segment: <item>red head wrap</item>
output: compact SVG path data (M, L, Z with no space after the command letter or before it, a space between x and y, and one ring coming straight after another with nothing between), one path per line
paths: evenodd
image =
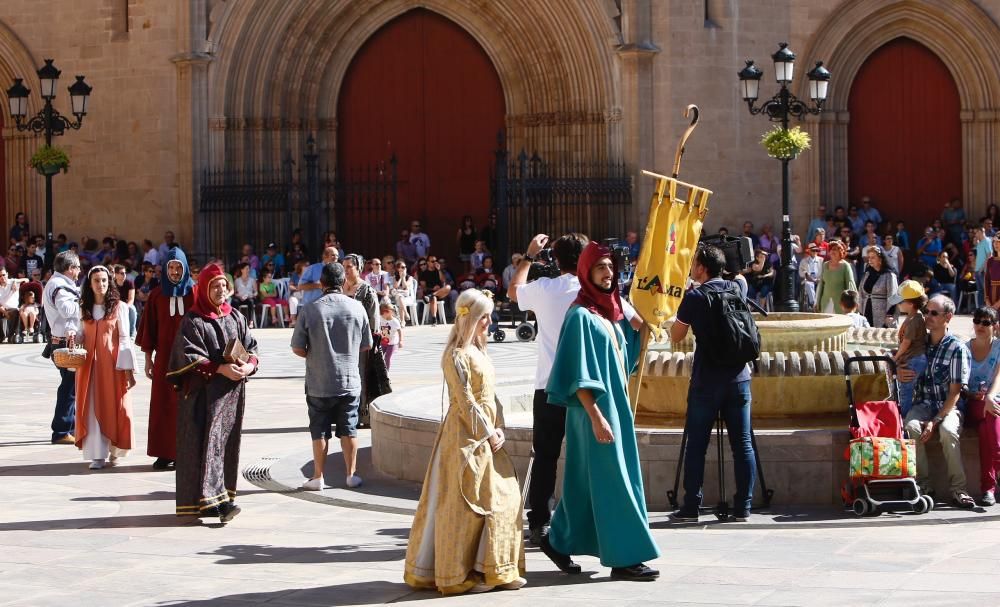
M579 258L577 269L577 274L581 288L574 303L606 318L612 322L616 322L624 318L621 307L621 301L618 284L619 270L617 262L611 254L609 249L592 240L584 249ZM605 292L591 281L591 269L603 258L611 258L613 265L612 289L610 293Z
M220 277L226 279L225 275L222 269L214 264L210 264L203 268L199 275L195 291L195 299L193 310L195 313L207 319L217 319L232 313L232 308L228 302L223 302L221 308L217 308L211 301L209 294L209 288L212 282Z

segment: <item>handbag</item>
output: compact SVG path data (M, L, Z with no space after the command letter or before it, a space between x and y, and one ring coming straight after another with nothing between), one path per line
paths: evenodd
M369 351L369 356L366 375L367 400L370 402L381 396L392 393L392 388L384 358L380 339L375 341L373 346Z

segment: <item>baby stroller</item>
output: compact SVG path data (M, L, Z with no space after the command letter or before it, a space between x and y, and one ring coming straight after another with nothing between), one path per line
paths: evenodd
M528 321L528 312L521 311L515 302L498 302L491 317L492 322L488 330L495 342L503 342L506 338L504 327L515 330L515 334L520 341L530 341L534 339L537 333L537 329L534 323Z
M850 478L841 489L845 507L850 507L857 516L877 515L882 511L905 509L921 514L929 512L934 506L933 498L922 494L915 480L916 468L915 441L903 438L903 428L898 406L898 388L895 360L888 356L855 356L845 359L845 376L851 419L852 440L844 457L850 461ZM850 372L852 364L857 364L859 372L863 363L873 363L877 371L880 362L886 365L890 400L855 403Z

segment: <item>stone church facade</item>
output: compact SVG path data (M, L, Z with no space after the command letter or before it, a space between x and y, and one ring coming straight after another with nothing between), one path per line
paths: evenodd
M375 91L383 82L426 84L429 80L392 72L395 64L374 47L376 38L417 10L431 15L392 40L403 40L421 28L450 27L456 39L489 60L470 70L500 84L437 95L450 103L487 95L497 120L507 149L567 162L621 161L634 179L629 225L641 226L653 184L640 170L670 171L677 139L687 124L682 111L689 102L701 107L701 123L687 146L681 178L715 190L707 222L709 228L780 222L780 167L757 143L768 122L750 115L739 96L736 73L749 56L765 71L760 97L777 92L769 55L785 40L798 55L792 93L808 98L805 72L819 59L834 75L824 113L804 121L814 146L792 164L792 212L796 230L803 230L817 203L848 205L864 184L852 184L851 163L893 132L853 132L851 110L896 113L894 91L865 93L853 85L870 60L889 43L906 38L941 63L946 84L920 89L922 73L897 70L915 97L936 97L941 87L953 90L955 107L939 117L955 135L945 159L896 159L901 171L917 162L947 164L951 175L941 189L961 198L973 216L1000 197L1000 0L339 0L5 0L0 5L0 86L20 76L32 91L29 112L41 109L35 70L49 57L63 71L57 107L68 111L65 87L79 73L94 87L84 126L57 141L73 159L70 172L55 177L55 229L74 238L112 233L130 240L159 239L164 229L173 229L182 243L204 243L196 218L206 169L263 170L302 156L311 134L321 161L335 166L348 149L366 149L353 117L366 111L364 100L349 105L346 90ZM35 232L44 228L43 182L25 164L42 139L16 131L3 111L0 222L7 230L17 211L27 211ZM382 147L467 145L455 139L436 141L434 127L422 133L392 135ZM469 200L454 203L483 224L489 211L489 192L472 192ZM435 215L433 200L410 213L428 224L438 219L454 232L457 219ZM378 100L363 118L380 129L379 111L395 111ZM414 48L432 49L436 38L425 32ZM445 51L441 65L467 65ZM440 70L424 61L426 73L437 78ZM362 55L374 66L358 73ZM919 137L920 124L900 126ZM488 168L491 157L474 158ZM410 89L392 89L406 98Z

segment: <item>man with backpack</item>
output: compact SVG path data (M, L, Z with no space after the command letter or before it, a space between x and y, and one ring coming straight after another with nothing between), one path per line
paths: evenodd
M689 291L682 301L670 332L671 341L678 342L685 338L689 329L694 331L696 344L690 382L685 430L687 438L684 460L684 500L680 509L671 515L672 520L680 522L697 522L702 501L705 458L713 426L720 413L725 422L733 455L737 488L732 519L746 522L750 510L756 473L756 460L751 438L751 419L750 362L758 357L760 344L759 333L738 283L720 278L727 264L723 252L715 246L698 246L690 277L701 286Z

